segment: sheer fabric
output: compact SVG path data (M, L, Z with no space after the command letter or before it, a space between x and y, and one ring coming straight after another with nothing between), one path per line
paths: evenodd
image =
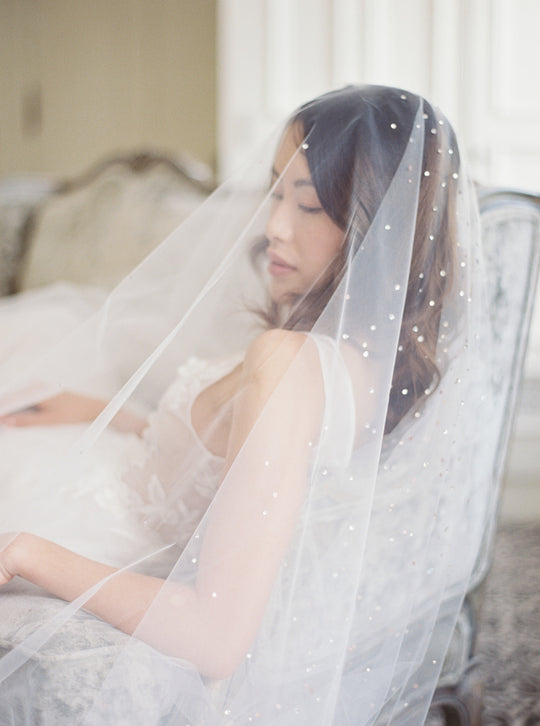
M48 597L11 633L8 598L22 597L13 582L5 587L0 684L2 723L161 724L422 724L483 533L486 481L480 464L493 443L488 437L477 448L477 431L489 430L489 400L485 397L490 333L483 300L483 264L473 195L451 126L426 100L400 89L368 86L343 88L301 107L251 164L223 186L131 274L84 323L67 334L48 354L19 361L0 379L2 411L28 406L62 390L106 397L110 402L91 425L2 432L10 463L4 479L15 483L0 519L3 530L29 529L121 568L68 605ZM324 213L342 233L341 248L310 285L281 294L288 223L305 232ZM94 593L123 583L129 569L165 578L131 637L81 610ZM122 408L148 418L142 437L113 431L110 423ZM306 161L322 213L304 199L306 179L294 177L297 160ZM92 677L88 677L88 647L77 634L95 625L101 656L92 648ZM280 160L286 142L295 147L283 165ZM69 679L61 677L63 658L70 659ZM24 703L30 692L40 715ZM233 391L216 404L214 392Z

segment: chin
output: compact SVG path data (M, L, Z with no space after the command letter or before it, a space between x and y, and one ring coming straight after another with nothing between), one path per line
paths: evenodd
M278 305L291 306L300 296L302 294L288 288L272 285L269 289L271 301Z

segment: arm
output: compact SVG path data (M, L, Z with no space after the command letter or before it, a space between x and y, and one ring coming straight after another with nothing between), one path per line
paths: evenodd
M304 496L308 465L309 441L317 436L323 403L322 375L314 345L301 334L271 331L260 336L247 353L244 368L244 383L235 403L223 482L209 513L209 522L204 537L195 586L190 587L132 573L122 573L110 580L87 603L86 608L127 633L133 633L165 653L191 660L205 676L224 678L232 672L244 656L256 633L282 559L295 527ZM67 600L72 600L115 570L28 535L22 535L7 548L3 566L12 574L18 574Z
M106 401L71 392L64 392L26 408L0 417L0 424L17 427L58 425L88 422L96 418L106 406ZM113 427L121 431L140 434L146 424L145 420L126 410L120 410L112 420Z

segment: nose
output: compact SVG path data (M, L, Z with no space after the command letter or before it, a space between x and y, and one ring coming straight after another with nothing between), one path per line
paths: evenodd
M266 225L266 236L270 242L290 242L293 238L294 232L292 219L290 210L285 200L281 199L274 199L270 209L270 213Z

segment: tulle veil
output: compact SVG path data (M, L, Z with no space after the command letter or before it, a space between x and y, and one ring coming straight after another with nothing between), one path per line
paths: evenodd
M0 381L0 406L4 412L30 405L58 391L71 390L106 398L110 403L88 427L72 426L50 457L34 463L32 480L63 481L62 497L69 497L69 483L87 475L86 496L99 498L100 474L88 478L100 446L120 447L128 464L132 450L110 426L120 408L145 416L154 410L178 373L207 360L226 373L263 334L262 354L270 363L284 351L288 362L239 448L225 460L216 493L186 542L179 542L165 509L175 507L174 492L196 475L200 449L184 454L182 474L171 473L167 505L141 518L141 539L130 548L105 515L76 531L79 551L93 557L95 539L110 542L110 560L124 573L139 570L166 580L132 637L99 621L100 653L91 640L96 619L82 609L100 583L71 603L16 589L0 598L37 598L10 642L0 633L0 721L17 725L38 722L26 699L39 701L39 724L60 723L58 714L72 708L64 723L205 725L286 724L418 724L424 721L479 547L485 522L486 480L481 464L495 442L474 435L489 424L488 376L490 331L485 307L482 254L474 192L449 121L423 98L399 89L368 86L341 89L303 106L296 154L305 154L323 206L332 207L345 236L341 262L323 296L309 293L280 310L268 299L265 226L282 179L269 175L283 130L279 129L250 163L226 182L107 297L102 306L47 350L6 366ZM34 483L26 500L45 537L76 530L69 507L45 506ZM204 600L199 622L186 622L183 596L194 591ZM20 528L14 511L2 515L2 529ZM346 204L334 169L346 167ZM302 344L290 355L290 333L303 333ZM68 659L70 686L59 664Z

